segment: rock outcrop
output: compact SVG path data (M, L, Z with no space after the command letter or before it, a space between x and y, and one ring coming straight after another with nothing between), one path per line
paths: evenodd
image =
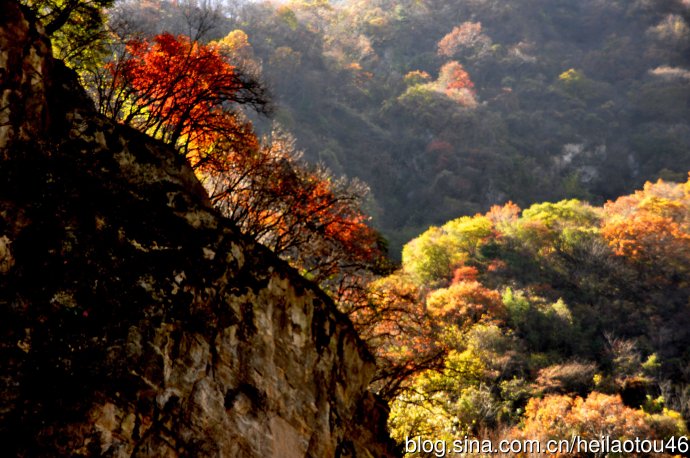
M171 149L148 137L98 116L69 70L51 58L49 41L16 3L0 0L0 362L0 447L4 456L215 457L363 457L394 456L385 429L385 411L366 389L374 371L374 362L347 319L337 311L329 298L261 246L243 237L211 207L204 191L191 170Z

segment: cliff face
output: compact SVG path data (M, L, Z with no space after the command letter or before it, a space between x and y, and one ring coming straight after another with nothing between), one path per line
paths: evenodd
M0 362L0 444L6 456L271 457L392 456L384 428L386 413L366 389L374 370L374 362L347 319L338 313L329 299L264 248L244 238L212 209L193 173L171 149L137 132L111 123L95 114L71 73L50 57L50 43L14 2L0 1Z

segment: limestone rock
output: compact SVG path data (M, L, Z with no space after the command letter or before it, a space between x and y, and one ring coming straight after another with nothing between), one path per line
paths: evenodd
M4 456L34 457L77 456L139 457L279 457L394 456L385 428L385 410L366 389L374 371L374 361L346 318L337 312L330 299L263 247L243 237L211 207L203 189L183 160L162 144L128 128L115 125L95 113L70 71L50 57L50 45L39 29L14 2L0 1L0 359L0 440Z

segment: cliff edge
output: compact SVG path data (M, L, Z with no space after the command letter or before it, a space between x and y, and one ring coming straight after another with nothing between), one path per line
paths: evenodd
M0 442L4 456L213 457L366 457L395 456L385 429L386 411L366 389L375 369L373 360L346 317L337 312L329 298L261 246L243 237L213 209L191 169L168 147L136 131L112 123L96 114L72 73L51 57L49 41L15 2L0 0L0 362Z

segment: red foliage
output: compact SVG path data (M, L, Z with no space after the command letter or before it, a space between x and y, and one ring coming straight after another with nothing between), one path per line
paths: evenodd
M267 102L258 83L245 77L229 64L219 47L194 42L184 36L173 36L167 32L150 39L134 39L126 42L125 56L107 65L111 76L111 88L100 93L100 102L102 111L124 123L129 124L176 147L188 157L194 167L208 159L208 150L221 139L237 143L244 143L243 148L257 148L258 144L249 123L243 120L235 108L240 105L249 105L261 111L265 109Z
M273 144L261 145L250 124L238 110L239 106L251 106L262 112L266 105L261 85L239 72L228 60L235 48L246 48L246 36L235 34L216 45L205 45L186 38L165 33L151 39L137 39L126 42L126 55L110 65L112 93L106 94L104 112L174 146L185 155L211 193L211 198L245 233L254 237L288 260L297 268L338 297L358 283L352 271L369 268L381 256L376 232L366 225L368 218L359 209L367 190L346 186L323 171L310 169L299 163L291 142L275 138Z
M450 61L443 65L440 70L438 79L436 83L438 90L442 92L451 99L455 101L462 106L471 108L477 106L476 94L474 88L474 83L472 82L468 73L460 63L456 61Z
M209 133L204 127L213 123L221 112L214 102L217 94L234 92L236 88L234 69L212 48L195 43L183 36L176 37L166 32L155 37L152 42L145 40L130 40L126 45L131 56L123 65L123 75L134 90L143 95L136 102L141 105L146 105L153 115L164 120L165 124L181 135L194 133L201 144L208 142Z
M467 89L473 92L474 84L471 80L469 74L462 65L454 61L452 61L445 64L441 69L439 79L445 83L445 87L447 91L463 89Z
M467 281L472 282L476 281L479 271L475 267L469 266L462 266L455 269L452 284L455 284L463 281Z
M353 296L356 290L363 292L362 282L369 277L364 273L381 259L382 254L379 248L377 233L367 225L368 218L361 210L361 202L369 189L360 183L334 179L323 169L309 169L299 162L299 157L290 138L276 132L271 142L256 149L238 150L235 143L221 147L217 157L200 169L210 192L212 201L247 234L253 237L284 258L339 299L355 307L359 299Z

